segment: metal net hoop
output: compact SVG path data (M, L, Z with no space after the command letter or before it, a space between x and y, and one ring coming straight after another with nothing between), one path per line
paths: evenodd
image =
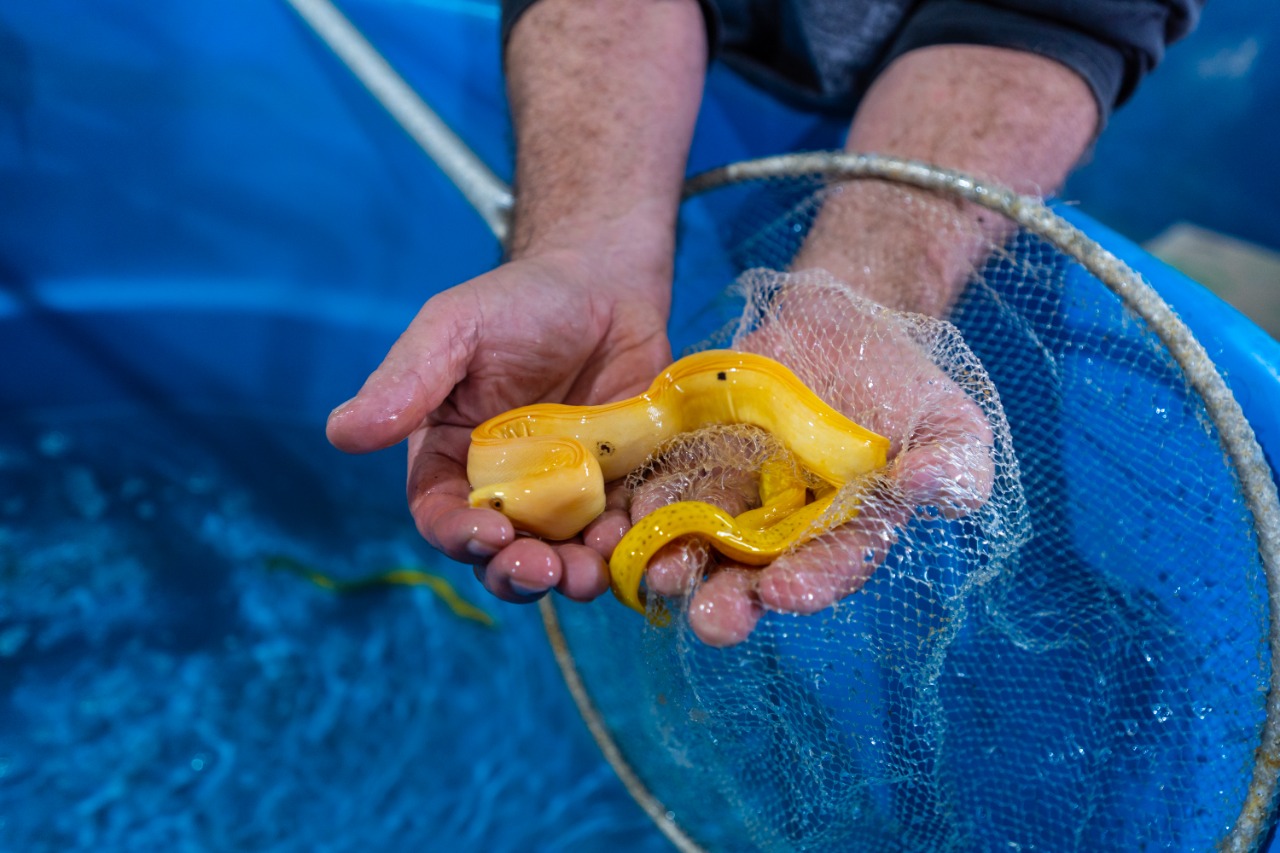
M1141 275L1040 200L968 175L919 162L872 154L812 152L741 161L695 175L684 186L684 200L736 184L773 179L811 178L834 182L857 179L876 179L903 184L970 202L1000 214L1078 262L1148 326L1183 372L1189 386L1201 397L1240 486L1240 492L1252 517L1267 590L1270 678L1264 722L1243 807L1220 846L1227 851L1257 850L1268 830L1280 766L1280 588L1280 502L1270 466L1241 407L1207 351L1176 313ZM677 848L685 852L703 849L679 825L627 762L586 689L550 598L539 604L558 661L575 700L603 752L633 796Z

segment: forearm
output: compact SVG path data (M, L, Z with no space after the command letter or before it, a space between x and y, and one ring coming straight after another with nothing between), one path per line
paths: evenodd
M703 16L695 0L598 0L589 4L570 0L540 0L515 24L506 55L509 95L517 143L515 218L510 251L513 258L539 252L592 250L627 255L621 262L662 264L668 279L682 182L707 62Z
M1097 132L1098 108L1089 87L1074 72L1051 60L1027 53L997 48L958 45L934 47L906 53L892 64L869 90L854 119L847 144L848 150L917 160L983 177L1025 193L1044 194L1056 191ZM1000 217L974 205L874 181L852 182L825 207L797 264L823 266L879 303L938 316L944 315L991 243L1004 239L1009 225Z

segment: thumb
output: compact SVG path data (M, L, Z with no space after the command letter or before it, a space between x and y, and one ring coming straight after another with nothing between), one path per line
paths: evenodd
M475 314L466 312L464 302L447 290L428 301L354 397L335 408L327 418L326 437L338 449L351 453L364 453L388 447L405 439L425 421L465 376L475 350L476 331Z

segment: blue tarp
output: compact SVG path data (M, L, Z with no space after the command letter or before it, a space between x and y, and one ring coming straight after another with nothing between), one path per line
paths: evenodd
M477 215L283 3L49 0L0 6L0 578L0 849L661 849L662 843L596 753L554 669L533 611L484 605L501 619L496 632L457 618L426 590L334 600L265 565L279 555L349 576L408 562L448 574L472 600L481 600L464 569L441 564L416 538L399 499L403 467L398 453L352 461L325 447L318 430L327 409L350 394L428 295L491 267L500 252ZM1141 238L1180 218L1280 247L1273 152L1274 33L1259 27L1261 3L1211 5L1202 33L1176 49L1067 190L1088 212ZM510 149L492 3L349 0L343 8L481 157L508 178ZM1111 234L1203 335L1270 447L1279 447L1280 361L1273 343L1237 314ZM837 144L840 126L794 113L715 68L691 165L694 170L749 156ZM677 334L694 339L714 325L697 293L679 296ZM1193 94L1205 98L1192 122L1182 104Z

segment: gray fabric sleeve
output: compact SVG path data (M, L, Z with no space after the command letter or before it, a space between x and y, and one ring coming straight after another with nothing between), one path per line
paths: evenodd
M1024 50L1053 59L1076 71L1092 89L1104 124L1112 110L1130 98L1143 78L1162 60L1167 45L1187 34L1196 25L1204 0L862 0L868 4L896 8L903 21L885 42L854 61L866 70L846 77L853 82L825 86L818 67L823 64L799 26L786 26L802 15L822 15L822 3L811 0L698 0L706 19L710 51L760 85L799 105L838 112L850 112L879 69L911 50L942 44L975 44ZM501 32L504 46L517 19L538 0L501 0Z
M506 45L510 37L511 31L517 21L538 0L500 0L500 37L504 55ZM707 28L709 53L714 59L714 52L718 44L719 18L717 9L713 0L696 0L702 9Z
M1187 34L1195 26L1203 0L930 0L920 4L892 43L883 65L911 50L931 45L964 43L1021 49L1051 58L1075 70L1092 88L1103 118L1130 98L1141 81L1162 59L1167 45Z

